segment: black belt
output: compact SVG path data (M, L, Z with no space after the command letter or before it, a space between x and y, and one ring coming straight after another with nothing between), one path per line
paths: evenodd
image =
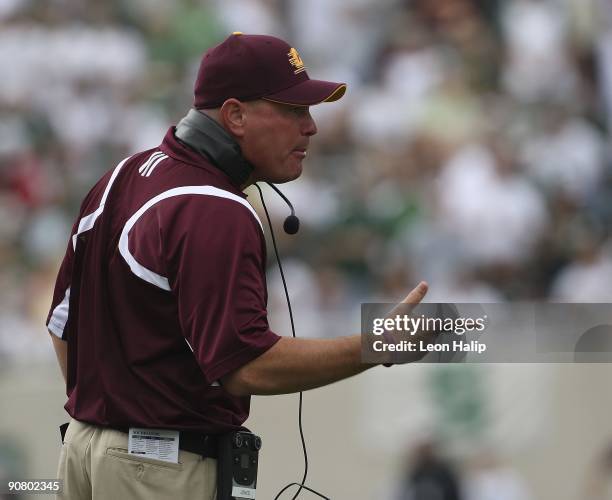
M179 449L200 455L205 458L217 458L217 435L209 435L192 431L179 431ZM125 427L111 426L100 426L103 427L119 431L127 434L129 432L129 428ZM60 432L63 443L66 431L68 427L69 423L60 425Z

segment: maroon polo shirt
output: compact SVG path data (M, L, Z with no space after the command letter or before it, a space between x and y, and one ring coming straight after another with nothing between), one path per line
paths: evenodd
M67 411L73 418L100 425L158 427L217 433L239 428L249 414L250 397L232 397L217 381L267 351L279 338L269 329L266 309L265 242L260 221L243 194L226 175L197 153L176 141L171 127L160 147L131 156L101 178L84 200L58 275L47 325L52 334L68 341Z

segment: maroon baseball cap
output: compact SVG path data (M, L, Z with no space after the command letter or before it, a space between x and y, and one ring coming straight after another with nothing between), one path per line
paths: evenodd
M247 35L236 31L220 44L208 50L203 56L198 73L194 91L196 109L203 109L219 107L230 97L245 101L262 98L272 101L286 104L307 106L340 99L346 90L346 84L319 80L310 80L305 66L296 49L281 39L265 35Z

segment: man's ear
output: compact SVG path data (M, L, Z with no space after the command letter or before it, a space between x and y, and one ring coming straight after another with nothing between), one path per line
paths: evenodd
M234 98L230 98L224 102L219 111L221 121L225 128L234 136L241 139L244 135L244 130L246 115L246 106L240 101Z

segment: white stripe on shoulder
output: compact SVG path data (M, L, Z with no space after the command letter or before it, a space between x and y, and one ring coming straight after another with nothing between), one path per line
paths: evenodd
M152 153L152 155L139 167L139 173L143 174L144 172L148 167L151 163L153 161L160 156L164 154L163 153L159 151Z
M89 230L94 226L95 222L104 210L105 203L111 188L119 172L129 157L121 161L115 168L111 176L101 199L99 207L95 211L80 219L77 231L72 237L73 251L76 247L76 243L78 235Z
M143 176L149 177L155 168L163 161L169 158L167 157L169 156L163 155L155 160L145 172L143 172Z
M67 322L69 309L70 287L68 287L66 291L63 299L54 309L47 326L50 332L51 332L60 339L62 338L64 329Z
M129 233L140 217L150 208L161 201L172 197L184 195L198 195L213 196L232 200L246 207L255 218L263 233L263 226L257 214L251 205L243 198L230 192L211 186L183 186L174 188L159 194L145 203L136 213L134 213L126 223L123 229L120 237L118 246L120 253L134 274L144 280L156 286L165 290L170 291L170 286L167 277L160 275L140 264L136 260L129 250Z

